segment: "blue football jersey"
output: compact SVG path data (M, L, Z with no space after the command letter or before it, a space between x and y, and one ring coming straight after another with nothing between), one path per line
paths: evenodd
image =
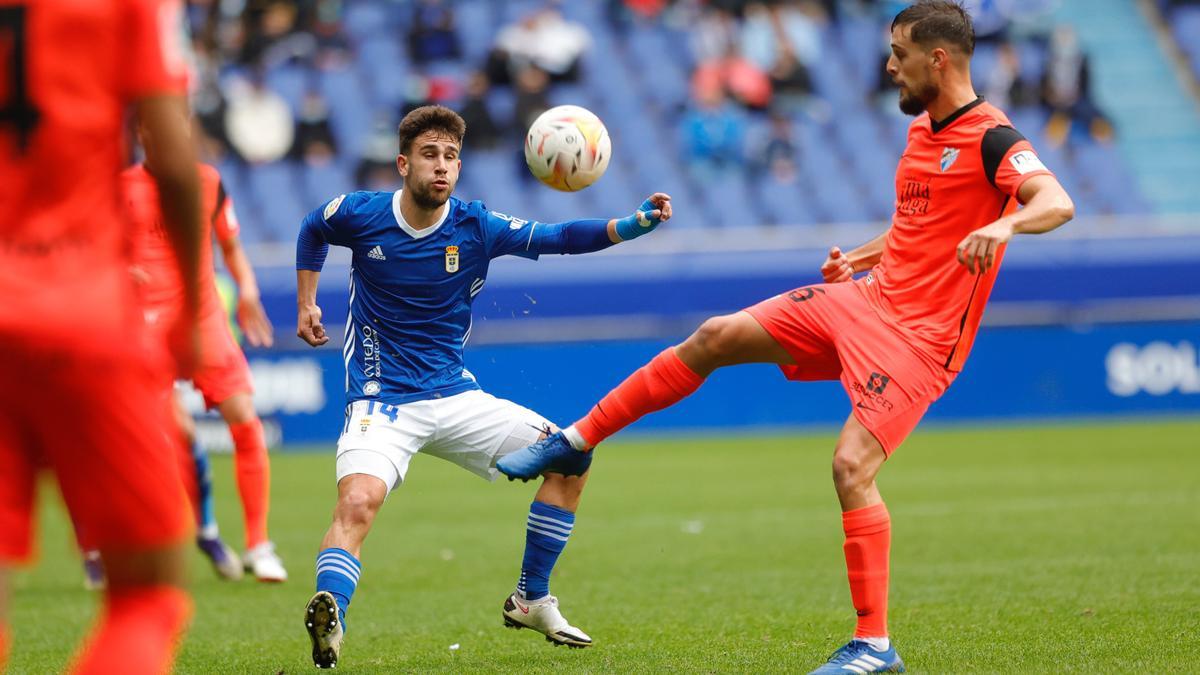
M343 347L348 402L369 399L395 404L448 396L479 388L471 374L464 368L463 347L471 331L471 301L484 287L491 259L508 253L536 260L542 250L543 234L551 229L542 224L492 212L480 201L466 202L451 196L435 226L415 231L404 220L400 210L400 192L357 192L338 197L305 217L304 227L315 228L327 243L350 248L353 254L349 288L350 303ZM321 269L300 264L301 269Z

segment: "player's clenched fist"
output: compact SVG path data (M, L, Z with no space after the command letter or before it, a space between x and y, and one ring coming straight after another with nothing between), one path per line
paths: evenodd
M848 258L836 245L830 249L830 253L826 260L822 265L820 270L823 278L826 283L835 283L844 282L852 280L854 271L853 267Z
M323 345L329 341L321 321L322 312L318 306L313 305L300 306L298 314L297 335L308 344L315 347Z
M672 214L670 196L664 193L654 193L643 202L633 214L625 218L612 221L612 225L620 241L629 241L652 231L662 222L669 220Z
M1011 225L1001 222L996 222L974 231L964 238L957 248L957 260L972 274L985 272L995 264L1000 247L1011 240L1013 233Z

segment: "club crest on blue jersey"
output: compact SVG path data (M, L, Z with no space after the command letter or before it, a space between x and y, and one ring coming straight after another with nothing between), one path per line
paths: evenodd
M945 147L942 152L940 162L940 169L943 173L950 168L955 162L959 156L960 150L957 148Z
M459 269L459 246L451 245L445 247L445 270L449 273L456 273Z

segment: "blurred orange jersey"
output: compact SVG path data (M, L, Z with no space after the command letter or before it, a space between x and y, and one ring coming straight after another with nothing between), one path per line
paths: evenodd
M145 276L140 292L147 314L157 323L169 324L183 307L184 293L178 263L163 223L155 180L141 163L127 169L121 174L122 190L129 215L133 222L134 265ZM226 242L237 237L239 228L232 204L225 191L218 172L213 166L198 164L201 187L201 202L203 211L199 269L199 280L201 295L200 316L224 311L216 288L211 240L214 233L219 241Z
M867 276L856 281L879 312L917 344L927 348L949 371L960 372L972 345L1003 256L1003 248L998 252L994 266L985 273L973 275L955 259L957 246L968 234L1016 210L1018 190L1027 179L1040 175L1051 175L1026 139L1013 128L1004 113L979 98L936 124L924 113L910 125L907 144L896 171L896 209L880 261Z
M178 3L163 0L61 1L18 2L0 0L0 200L5 212L0 222L0 297L4 298L4 311L0 313L0 336L16 335L41 344L67 345L83 349L119 342L135 322L136 310L128 268L128 228L120 203L118 176L125 152L122 134L128 103L152 95L183 95L186 90L186 63L173 22L182 20Z

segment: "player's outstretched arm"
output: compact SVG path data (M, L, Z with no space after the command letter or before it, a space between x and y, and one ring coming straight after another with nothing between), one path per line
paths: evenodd
M663 193L655 193L645 200L631 215L616 219L586 219L552 223L526 221L490 212L489 225L497 242L492 249L492 256L511 254L532 257L543 254L580 254L598 251L651 232L672 216L670 197Z
M884 233L847 253L842 252L838 246L831 247L829 255L820 268L823 279L826 283L838 283L853 280L853 274L869 269L879 262L882 256L888 232Z
M1046 174L1031 177L1022 184L1018 192L1018 199L1025 207L967 235L957 247L957 259L972 274L985 272L993 266L1000 246L1009 242L1014 234L1039 234L1051 231L1066 223L1074 217L1074 204L1065 190L1053 175Z

